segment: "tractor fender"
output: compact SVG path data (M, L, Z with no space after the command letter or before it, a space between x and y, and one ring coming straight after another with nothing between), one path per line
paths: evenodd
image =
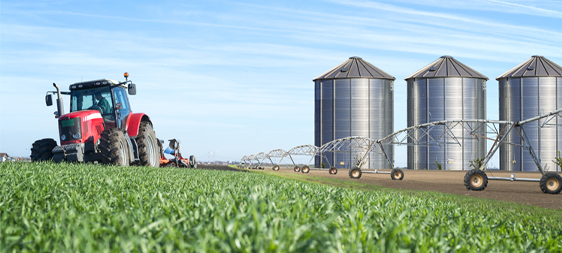
M128 124L127 129L128 136L132 138L136 138L138 134L139 130L140 124L143 121L148 121L152 126L150 119L147 114L141 113L134 113L129 116Z

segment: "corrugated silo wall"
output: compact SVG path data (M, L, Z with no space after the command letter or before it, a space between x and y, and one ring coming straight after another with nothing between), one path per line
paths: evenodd
M515 121L523 120L553 111L562 107L562 78L558 77L518 77L516 78L503 78L499 80L500 114L500 120ZM560 170L553 161L557 155L557 151L561 150L562 146L562 127L558 125L562 123L562 119L557 117L557 126L549 126L541 128L538 126L544 121L537 121L524 125L524 130L532 147L539 158L544 169L550 171ZM503 144L500 148L500 169L511 171L537 171L537 168L527 149L525 148L507 144ZM512 131L507 137L507 141L512 143L521 144L521 138L517 132Z
M353 79L319 80L315 81L315 145L320 146L333 140L353 136L359 136L377 139L387 136L393 132L393 80L357 78ZM327 162L322 162L319 157L315 158L315 167L322 167L323 163L326 168L330 165L340 168L348 168L356 165L356 159L362 155L358 153L326 153ZM391 167L381 154L371 153L362 168L380 169ZM388 147L386 151L390 158L394 157L394 147Z
M431 122L443 120L476 119L486 119L486 83L485 79L449 77L445 78L428 78L408 79L408 118L407 122L408 127ZM408 146L408 168L417 170L436 169L435 161L441 164L443 170L471 170L469 161L486 156L486 141L481 139L477 140L464 131L462 126L458 125L451 130L463 145L449 144L453 141L450 136L445 136L447 144L440 147L435 145L426 146L420 145ZM443 133L441 128L435 128L429 133L433 136L439 136ZM428 142L428 136L422 138L419 142ZM485 129L481 129L478 134L485 136ZM417 131L415 138L419 137L422 131Z

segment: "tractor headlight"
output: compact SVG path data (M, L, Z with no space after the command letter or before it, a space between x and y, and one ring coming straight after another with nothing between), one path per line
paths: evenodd
M64 135L61 135L61 140L65 141L64 140L66 139L66 135L62 134Z
M79 139L81 136L81 134L79 133L74 133L73 136L74 139Z

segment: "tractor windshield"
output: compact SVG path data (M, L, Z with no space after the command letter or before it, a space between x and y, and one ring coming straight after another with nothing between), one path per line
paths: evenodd
M99 110L102 115L108 117L113 116L113 106L111 94L109 87L101 87L101 88L78 90L73 90L71 96L71 112L79 111L84 110Z

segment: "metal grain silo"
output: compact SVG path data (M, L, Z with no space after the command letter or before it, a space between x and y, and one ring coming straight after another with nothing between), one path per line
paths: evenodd
M358 136L376 139L389 135L393 132L393 86L395 78L359 57L350 57L349 59L314 79L315 85L315 145L319 146L336 139L353 136ZM348 168L353 166L358 154L342 153L326 154L329 164L338 168ZM373 169L390 168L384 157L379 154L371 153L363 167ZM328 164L316 158L315 167L322 167L322 162L328 168ZM393 159L393 148L388 149L387 154Z
M499 82L499 98L500 120L519 121L562 108L562 67L541 56L532 56L531 58L505 73L497 78ZM524 125L525 132L544 169L550 171L554 171L558 169L552 161L556 156L558 151L562 149L562 119L557 118L557 126L540 128L541 120ZM538 170L528 151L524 148L512 145L504 144L500 147L500 169L511 171L534 171ZM518 133L511 132L507 138L507 142L521 144L521 139Z
M406 78L407 86L408 127L431 122L443 120L478 119L486 119L486 85L487 77L449 56L443 56ZM440 146L408 146L408 169L438 169L437 163L441 165L443 170L470 170L470 160L486 157L486 141L472 138L459 126L451 130L463 145L451 144L453 140L447 141L450 137L444 136L446 144ZM429 132L434 136L439 136L443 131L435 129ZM485 136L485 128L478 133ZM427 141L427 137L423 137L422 141ZM420 135L415 138L424 136Z

